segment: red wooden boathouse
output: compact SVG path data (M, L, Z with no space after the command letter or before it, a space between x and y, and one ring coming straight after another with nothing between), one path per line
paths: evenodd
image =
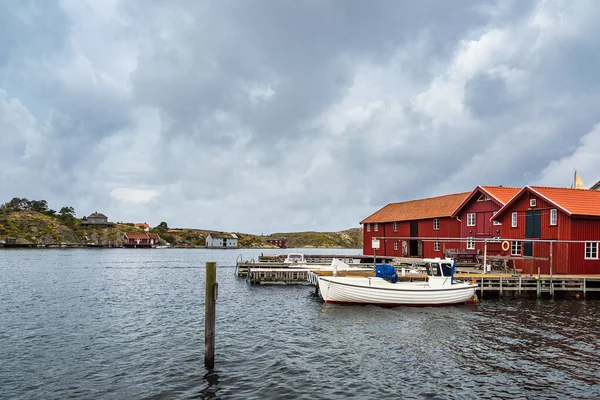
M469 239L492 239L501 237L501 223L498 221L492 221L491 218L515 195L519 192L520 188L497 186L477 186L471 193L452 213L451 217L456 218L460 221L460 232L459 237ZM483 254L484 250L484 246L483 242L474 240L467 240L463 245L467 251L471 251L478 254ZM488 255L496 255L500 254L501 248L500 242L490 242L487 246L487 251Z
M149 248L158 246L160 243L160 238L158 234L148 233L125 233L123 236L123 246L133 248Z
M554 274L600 274L599 246L600 240L600 191L583 189L526 186L522 189L493 216L491 220L501 222L501 233L504 249L501 254L516 258L515 265L525 273L542 273L549 273L550 248L552 245L552 265ZM551 244L543 241L558 241ZM576 243L567 241L582 241Z
M363 227L363 255L372 255L373 251L371 243L373 237L384 237L376 254L384 256L407 257L444 257L444 247L460 247L460 243L433 241L410 240L410 237L433 238L456 238L460 236L460 221L451 217L455 209L466 199L470 192L466 192L423 199L388 204L362 221Z

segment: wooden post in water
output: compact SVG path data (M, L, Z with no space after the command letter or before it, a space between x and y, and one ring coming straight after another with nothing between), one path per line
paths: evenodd
M215 338L215 316L218 285L216 281L216 262L206 262L206 285L205 308L205 367L209 369L214 369Z

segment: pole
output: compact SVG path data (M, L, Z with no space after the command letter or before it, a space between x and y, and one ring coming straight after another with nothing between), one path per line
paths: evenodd
M552 250L553 242L550 242L549 257L549 267L550 281L551 295L554 296L553 277L552 278L553 268L553 255Z
M208 369L214 369L215 338L215 320L216 302L218 291L218 284L216 281L216 262L206 262L206 284L205 307L205 367Z
M487 239L484 239L484 247L483 268L484 272L482 273L486 274L487 272Z
M375 247L373 247L374 255L374 269L376 269L376 251Z

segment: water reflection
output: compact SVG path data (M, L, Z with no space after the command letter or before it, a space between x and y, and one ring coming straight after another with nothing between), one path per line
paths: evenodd
M368 399L413 397L432 398L600 398L599 322L600 303L592 301L559 301L519 299L483 300L479 305L429 308L324 305L312 287L282 286L252 286L234 276L233 266L239 252L196 250L142 251L117 249L93 252L75 250L0 252L0 355L0 383L2 398L65 398L100 399L129 398L165 399L360 398ZM209 372L203 368L204 330L204 262L216 260L220 296L217 302L215 369ZM261 251L246 251L245 257L254 257Z

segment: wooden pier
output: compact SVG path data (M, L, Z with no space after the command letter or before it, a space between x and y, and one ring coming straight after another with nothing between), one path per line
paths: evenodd
M518 296L539 297L560 295L564 297L585 298L591 295L597 298L600 291L600 275L527 275L490 273L486 274L476 273L456 273L454 279L474 282L478 285L477 294L480 299L494 297ZM293 284L316 285L315 275L331 276L333 271L325 270L313 270L306 268L254 268L250 267L246 275L246 280L252 284ZM365 264L362 270L339 271L337 275L374 276L374 272ZM402 275L399 269L399 280L409 281L426 280L428 275L422 274L408 274Z

